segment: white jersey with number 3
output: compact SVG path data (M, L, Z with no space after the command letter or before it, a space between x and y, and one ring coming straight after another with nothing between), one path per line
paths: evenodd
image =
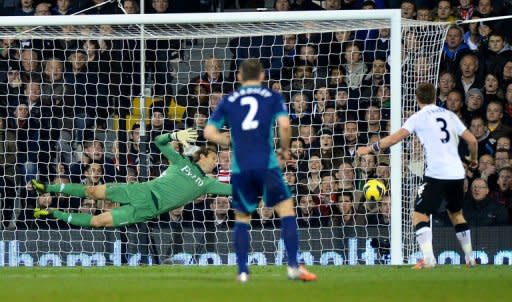
M465 125L461 121L453 112L435 105L426 105L419 111L414 114L406 121L402 127L412 133L416 134L423 146L427 164L425 176L437 179L464 179L465 173L463 165L458 153L459 138L466 129Z

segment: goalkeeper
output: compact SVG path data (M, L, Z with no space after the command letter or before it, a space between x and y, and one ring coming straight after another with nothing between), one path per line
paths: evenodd
M213 150L203 147L194 153L191 160L177 153L169 143L172 140L177 140L186 147L197 139L197 132L191 128L156 137L155 143L164 156L172 163L158 178L144 183L123 184L119 183L108 183L103 185L91 186L79 184L44 184L36 180L32 180L32 187L40 193L53 192L97 200L105 200L120 203L121 207L112 210L95 216L89 214L64 212L57 209L35 209L34 216L38 218L51 215L55 218L76 226L100 228L105 227L118 227L145 221L188 203L205 194L231 195L231 185L221 183L215 179L204 175L211 172L217 166L217 154Z

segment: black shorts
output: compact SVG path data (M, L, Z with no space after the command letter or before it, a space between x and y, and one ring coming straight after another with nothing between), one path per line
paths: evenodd
M425 176L423 183L419 189L415 202L414 211L428 215L437 213L443 201L446 201L446 209L452 213L460 211L463 207L464 195L464 179L456 180L452 180L436 179Z

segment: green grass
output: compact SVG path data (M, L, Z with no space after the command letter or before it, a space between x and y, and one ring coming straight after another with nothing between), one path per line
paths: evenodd
M285 278L285 267L251 267L251 278L248 284L239 284L235 282L235 267L205 267L160 266L154 267L60 268L0 268L0 301L26 301L30 302L57 301L75 302L158 301L176 302L181 301L311 301L327 302L348 301L396 302L403 301L411 302L422 301L477 301L481 302L508 301L512 298L512 268L505 266L480 266L471 270L461 266L444 266L429 270L416 271L407 266L400 267L366 266L346 267L310 267L318 275L319 281L312 283L289 281Z

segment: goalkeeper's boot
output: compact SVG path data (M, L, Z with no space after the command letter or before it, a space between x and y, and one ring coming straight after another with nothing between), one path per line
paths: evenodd
M420 259L413 268L414 269L426 269L433 268L436 266L436 262L435 259Z
M31 182L32 187L39 193L41 194L46 193L46 184L43 183L35 179L32 179Z
M39 219L45 218L49 216L52 213L47 209L35 208L34 211L34 218Z
M245 283L247 282L249 278L249 274L245 272L241 272L243 273L238 274L237 279L237 281L241 283Z
M300 280L306 282L312 281L316 281L317 280L317 276L306 269L304 265L300 265L300 266L296 268L288 267L288 278L292 280Z
M466 258L466 267L471 268L476 267L477 265L476 260L472 257L468 258Z

